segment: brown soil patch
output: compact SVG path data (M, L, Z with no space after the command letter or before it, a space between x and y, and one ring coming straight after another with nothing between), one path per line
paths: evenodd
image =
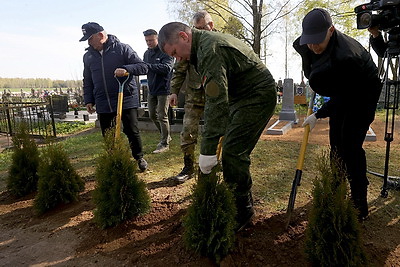
M182 185L174 186L170 178L163 181L147 183L152 199L152 211L146 215L113 228L102 230L93 222L93 213L94 205L91 200L91 193L96 183L92 180L87 180L85 189L79 202L63 206L45 215L36 217L32 208L33 195L20 199L15 199L6 192L0 193L0 266L216 266L213 262L190 251L186 250L182 240L183 229L181 221L188 204L187 196L188 186ZM235 247L232 252L222 261L221 266L309 266L303 253L304 231L307 224L307 212L309 205L297 207L292 217L293 221L288 230L284 229L286 219L284 211L266 214L259 210L252 226L238 234ZM363 224L363 239L372 266L400 266L400 244L399 217L397 213L392 220L383 223L377 219L371 219ZM328 144L328 120L320 120L310 136L309 143ZM262 139L293 141L301 142L303 134L301 126L303 118L286 134L281 136L263 135ZM384 127L382 123L374 123L373 128L378 137L378 141L365 144L369 146L384 146L383 137ZM390 207L390 203L377 199L372 202L371 212L378 212L382 206ZM277 119L272 118L270 125Z

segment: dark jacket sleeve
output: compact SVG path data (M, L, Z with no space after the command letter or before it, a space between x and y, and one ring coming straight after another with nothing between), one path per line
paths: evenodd
M373 49L379 57L384 57L385 52L388 46L385 42L381 33L378 37L374 38L375 37L370 36L370 43Z
M335 110L337 110L336 103L336 99L332 98L329 101L325 102L322 106L315 114L316 118L320 119L321 118L325 118L330 117Z
M158 74L168 75L172 70L174 62L173 57L171 57L163 53L161 53L160 56L160 62L158 63L147 63L148 69Z
M125 58L127 59L126 65L123 65L122 68L124 68L131 74L136 75L134 76L144 75L147 73L148 69L147 64L143 61L140 58L137 54L129 45L125 44L124 49Z
M86 60L85 58L89 55L85 54L83 58L84 64L83 79L83 83L84 101L85 105L90 103L95 104L95 101L93 92L94 88L93 83L92 76L91 72L89 68L86 64Z

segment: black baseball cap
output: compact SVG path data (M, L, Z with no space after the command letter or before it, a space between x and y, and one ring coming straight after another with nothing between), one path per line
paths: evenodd
M302 30L303 28L302 34L300 38L300 45L309 44L318 44L323 42L326 36L328 30L332 25L332 20L330 14L325 10L320 8L316 8L309 12L304 18L302 24Z
M89 39L92 35L100 32L104 30L102 26L101 26L97 23L93 22L89 22L83 25L82 26L83 37L78 41L85 41Z

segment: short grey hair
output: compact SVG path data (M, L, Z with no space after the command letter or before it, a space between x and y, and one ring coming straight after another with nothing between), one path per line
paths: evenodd
M212 18L210 14L205 10L201 10L197 12L193 15L193 20L194 24L198 24L201 19L204 19L206 24L207 24L212 21Z
M158 45L160 49L164 52L164 46L167 44L172 44L176 43L179 37L178 33L182 31L187 33L191 33L191 28L187 25L183 23L179 22L171 22L169 23L164 25L160 30L158 36Z

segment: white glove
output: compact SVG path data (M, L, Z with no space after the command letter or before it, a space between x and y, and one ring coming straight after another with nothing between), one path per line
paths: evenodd
M310 129L310 131L313 129L316 123L317 119L315 115L315 113L312 114L305 119L302 125L304 128L307 125L309 125Z
M211 173L212 168L218 164L217 156L215 155L204 155L200 154L199 159L199 165L200 169L203 174L207 174Z

